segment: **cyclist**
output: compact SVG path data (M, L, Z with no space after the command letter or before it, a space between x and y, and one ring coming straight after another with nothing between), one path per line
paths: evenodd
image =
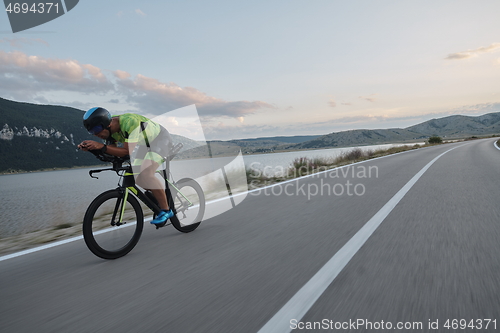
M159 124L141 115L129 113L117 116L113 116L105 109L101 107L95 107L88 110L83 117L83 125L91 134L105 140L106 144L90 140L85 140L77 146L84 151L98 150L103 153L119 157L133 156L132 161L134 172L139 174L136 178L137 184L144 188L149 189L157 200L161 211L151 224L163 224L174 215L168 204L165 192L161 181L155 177L155 172L163 162L163 157L169 154L172 143L170 136L167 130ZM117 146L117 142L122 144Z

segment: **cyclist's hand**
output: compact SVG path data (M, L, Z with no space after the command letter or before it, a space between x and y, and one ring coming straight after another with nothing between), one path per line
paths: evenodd
M78 148L84 151L94 150L98 150L103 148L105 144L90 140L86 140L84 141L78 145Z

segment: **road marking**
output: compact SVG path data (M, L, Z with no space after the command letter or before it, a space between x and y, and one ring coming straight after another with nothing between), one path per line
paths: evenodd
M25 250L11 254L0 257L0 261L1 261L13 258L27 254L39 251L53 247L61 245L78 240L83 239L83 236L79 236L75 237L64 240L59 241L45 245Z
M500 147L498 147L497 142L497 141L496 139L493 143L494 147L499 150L500 150Z
M359 164L373 161L375 160L415 151L416 150L410 150L398 153L392 154L371 159L350 164L327 170L313 174L311 174L274 184L259 188L246 192L233 195L234 197L267 189L276 186L282 186L282 185L290 182L297 181L314 176L317 176L324 173L331 172L337 169L347 168ZM79 236L64 240L25 250L0 257L0 262L9 259L35 252L40 251L57 246L83 239L83 236ZM212 204L226 199L229 197L224 197L206 202L206 205ZM144 220L147 222L153 218Z
M441 157L452 150L462 146L460 145L446 151L435 158L422 169L387 202L356 234L324 265L293 297L261 328L258 333L268 333L291 332L290 321L293 319L300 320L314 304L358 251L401 200L412 187L429 168Z
M0 262L9 259L36 252L61 245L76 241L83 239L83 235L74 237L55 242L29 249L3 256L0 257ZM117 230L110 228L99 231L94 234L100 234ZM136 223L134 222L120 227L118 228L122 228L135 225ZM145 223L153 219L151 217L144 220Z

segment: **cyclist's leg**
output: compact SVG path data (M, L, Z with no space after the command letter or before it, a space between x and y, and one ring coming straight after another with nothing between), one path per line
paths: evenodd
M151 142L150 150L156 153L162 157L167 158L167 160L172 151L173 145L172 139L168 131L162 126L160 126L160 132L156 138Z
M161 210L158 214L150 223L157 226L158 228L166 224L167 220L175 216L174 211L169 207L166 195L165 189L162 183L156 176L156 170L158 169L159 163L150 159L146 158L142 163L141 167L141 171L136 179L137 184L145 188L150 190L155 198L158 202L159 207Z
M137 184L142 187L151 191L157 200L159 204L160 209L165 210L169 210L170 208L168 204L165 192L164 184L155 176L157 170L160 164L152 159L147 158L142 161L140 168L140 172L136 179Z

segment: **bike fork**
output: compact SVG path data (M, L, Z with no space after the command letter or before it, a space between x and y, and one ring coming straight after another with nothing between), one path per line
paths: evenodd
M112 227L113 226L118 226L122 225L123 218L125 210L125 208L128 197L129 191L128 193L128 188L125 188L123 195L119 197L115 205L111 222ZM119 217L117 222L115 222L117 213L119 214Z

